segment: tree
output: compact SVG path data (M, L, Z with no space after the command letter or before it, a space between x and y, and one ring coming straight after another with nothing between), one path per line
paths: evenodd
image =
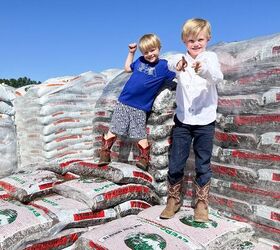
M38 81L39 82L30 79L30 78L25 77L21 77L17 79L12 78L10 79L0 79L0 83L4 83L15 88L17 88L28 85L35 84L39 84L42 82Z

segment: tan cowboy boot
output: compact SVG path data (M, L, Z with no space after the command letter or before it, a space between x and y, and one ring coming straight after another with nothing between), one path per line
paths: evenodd
M115 136L110 138L106 140L105 141L104 136L103 134L102 141L102 146L99 153L100 154L100 158L98 164L99 165L101 166L109 164L111 162L111 158L110 155L111 151L110 150L114 142L116 141L117 137Z
M136 166L143 170L147 171L149 164L150 145L145 148L144 148L138 143L137 142L137 146L140 152L139 156L138 157L138 161L136 162Z
M210 181L202 187L200 187L194 180L195 192L195 202L194 217L194 221L201 222L207 222L209 221L208 212L208 201L210 185Z
M168 184L168 192L167 203L165 208L160 215L160 218L163 219L169 219L173 217L174 217L175 213L176 213L180 210L182 203L181 197L182 189L182 185L183 181L181 181L173 185Z

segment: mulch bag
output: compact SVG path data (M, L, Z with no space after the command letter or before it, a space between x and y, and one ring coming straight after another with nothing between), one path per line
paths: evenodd
M171 143L171 139L169 138L165 138L167 139L153 141L151 144L151 155L161 155L167 153L168 153Z
M166 168L168 168L169 158L168 154L170 153L167 151L165 152L164 152L160 155L151 155L150 164L151 168L148 169L148 170L151 174L153 173L149 170L152 168L159 169L157 170L162 170ZM166 143L167 145L169 144L167 143ZM167 147L166 150L168 150ZM156 178L155 175L154 177Z
M276 167L280 165L280 154L267 153L263 153L258 151L253 150L237 149L232 149L222 148L214 145L213 149L212 158L214 161L226 163L234 163L232 164L251 166L255 168L256 169L275 166Z
M167 179L167 176L168 168L158 169L153 167L149 167L148 172L153 176L155 180L159 182L163 181ZM164 165L164 166L168 166L166 165L168 164Z
M152 112L160 114L164 110L174 111L175 107L176 107L175 100L176 99L175 96L176 95L175 91L172 91L168 89L164 89L157 95L153 103Z
M98 178L91 178L82 178L69 181L59 184L54 187L55 192L62 195L85 203L94 211L100 210L115 206L118 204L128 200L134 199L138 199L146 201L152 204L159 204L159 198L149 187L139 184L132 184L120 185L113 183L113 182Z
M271 186L268 190L266 186L261 187L250 183L240 183L236 181L231 181L221 180L213 178L211 182L211 192L227 196L227 197L237 201L245 201L248 205L247 209L243 211L244 216L252 217L256 214L252 214L256 212L254 209L255 204L265 204L276 210L279 205L280 193L279 189L276 184Z
M193 209L189 207L182 207L180 211L172 218L168 220L163 220L158 217L164 208L164 206L154 206L150 208L145 210L144 210L138 214L138 218L139 217L161 225L164 227L169 228L183 235L188 238L193 242L199 243L205 249L228 249L229 246L233 247L241 243L242 241L250 239L253 233L252 227L248 224L231 220L221 216L215 211L211 209L209 214L210 220L208 223L198 223L193 220Z
M65 228L80 227L87 227L102 224L109 221L117 218L117 214L115 210L111 208L109 209L102 210L98 212L93 212L89 206L82 202L69 198L64 197L56 194L52 194L38 199L28 204L37 207L43 210L53 214L57 219L59 221L56 226L58 232Z
M121 203L114 207L114 208L117 213L118 217L124 217L128 215L137 214L141 211L148 208L152 206L152 204L150 204L147 202L140 200L131 200Z
M280 115L278 114L268 114L246 115L224 115L218 114L217 119L217 127L218 127L223 130L228 132L257 133L262 134L262 133L279 131L280 129Z
M240 148L252 150L252 149L268 153L278 153L280 150L280 145L279 140L280 136L280 132L269 132L261 134L250 133L246 133L224 132L216 127L215 131L215 135L214 140L215 145L226 148L230 147L231 148Z
M214 161L211 161L211 169L213 173L213 177L218 178L222 180L238 180L238 182L244 183L249 184L247 183L253 184L257 183L259 179L259 172L254 169L242 166L228 164L222 163L218 163Z
M28 170L23 170L16 173L6 177L0 179L0 186L6 191L13 197L22 202L28 202L36 198L47 194L52 192L52 189L54 185L63 181L63 179L56 174L50 171L44 170L34 170L36 171Z
M159 124L153 125L147 124L147 133L149 137L150 138L154 140L163 139L170 136L174 123L173 119L170 119L166 121L165 120L164 124Z
M56 235L45 238L43 238L35 242L31 243L30 243L23 249L26 250L58 250L63 249L72 245L78 239L80 235L88 230L87 228L73 228L69 229L66 229L56 234Z
M0 86L0 101L10 102L14 100L16 96L15 94L15 90L16 91L14 87L4 84L6 83L1 83Z
M40 239L40 238L50 236L52 227L56 222L42 210L31 206L27 206L20 203L16 202L0 200L0 212L1 216L0 225L1 228L0 233L0 250L18 250L21 246L26 244L27 242Z
M135 183L145 185L150 187L153 188L155 187L155 184L153 176L148 173L149 172L144 171L133 165L128 164L119 162L112 162L108 165L111 171L107 171L108 175L104 175L106 179L116 183L122 184Z
M240 95L232 96L234 95L226 96L220 96L218 100L218 107L217 111L220 113L229 114L246 114L269 113L276 113L275 107L279 106L280 97L279 99L280 93L280 88L273 88L263 93L260 93L244 95Z
M82 176L86 176L99 177L104 178L115 183L122 184L134 183L141 184L148 186L151 188L155 188L155 182L153 176L148 173L149 172L144 171L133 165L128 164L119 162L112 162L107 165L99 166L96 161L76 161L68 164L66 163L61 165L64 169L64 171L71 172Z
M223 83L218 83L217 87L219 95L230 95L249 94L259 92L265 92L274 87L279 87L280 73L279 63L270 63L270 65L265 64L264 67L262 64L256 65L249 65L246 72L241 76L237 74L233 75L232 79L225 74L225 79ZM244 68L245 70L245 65Z
M141 218L136 215L131 215L108 223L95 229L82 234L72 247L75 250L82 249L86 250L91 249L105 250L110 249L123 249L121 250L130 249L172 249L185 250L204 249L201 245L193 241L188 237L170 228L165 227L161 224L157 222Z
M157 124L161 125L173 118L174 114L174 110L166 110L168 111L163 110L161 114L154 113L152 112L148 119L148 124L154 126L159 125Z

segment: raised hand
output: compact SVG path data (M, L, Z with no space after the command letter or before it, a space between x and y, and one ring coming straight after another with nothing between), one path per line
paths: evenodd
M201 62L197 61L198 62L194 62L191 67L194 68L195 73L199 73L200 72L202 67Z
M182 59L178 62L176 66L176 70L181 71L183 71L184 73L186 66L187 68L188 63L185 58L186 57L182 56Z
M132 43L128 45L129 49L129 52L134 53L137 49L137 44L136 43Z

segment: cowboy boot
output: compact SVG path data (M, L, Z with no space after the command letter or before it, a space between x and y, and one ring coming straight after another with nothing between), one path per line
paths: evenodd
M147 171L149 163L150 146L149 144L146 148L144 148L138 143L137 142L137 146L140 152L138 157L138 161L136 162L136 166L143 170Z
M117 137L115 136L110 138L106 140L105 139L103 134L102 141L102 146L99 153L100 154L100 158L98 164L100 166L109 164L111 162L111 158L110 154L111 152L110 150L115 141L116 141Z
M183 182L182 180L177 183L173 185L170 185L168 182L168 192L167 203L165 208L160 215L160 218L163 219L169 219L173 217L174 217L175 213L176 213L180 210L182 203L181 195L182 191Z
M201 222L207 222L209 221L208 212L208 201L210 185L210 181L202 187L200 187L194 180L195 194L195 200L194 217L194 221Z

